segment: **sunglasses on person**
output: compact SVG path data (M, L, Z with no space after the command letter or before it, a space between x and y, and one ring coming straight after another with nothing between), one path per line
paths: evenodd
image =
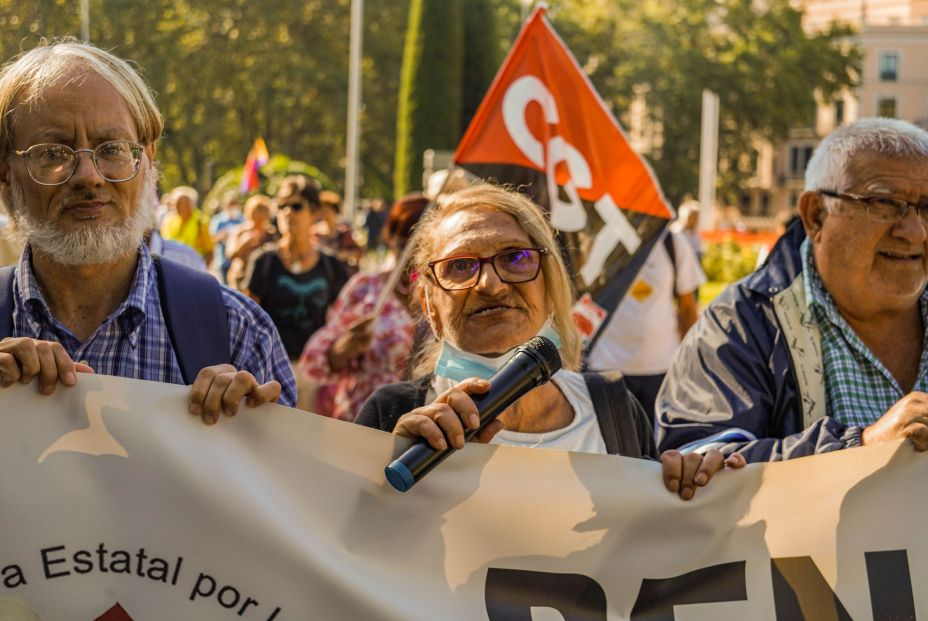
M286 208L294 212L302 211L304 208L311 209L308 203L303 202L299 201L294 201L292 202L288 202L278 203L279 210Z
M465 290L475 286L479 280L484 264L490 264L501 281L508 284L518 284L532 281L538 276L541 266L541 256L550 252L545 248L509 248L489 257L465 256L453 256L427 263L439 287L447 291Z

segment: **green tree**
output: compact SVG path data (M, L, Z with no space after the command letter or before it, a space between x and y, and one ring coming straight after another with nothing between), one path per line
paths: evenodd
M697 190L702 89L707 88L720 95L720 197L731 201L752 171L742 164L750 160L757 139L776 141L785 138L790 127L807 126L818 96L826 101L856 84L861 62L860 51L847 43L851 30L838 26L817 34L803 31L800 12L787 0L768 0L762 3L737 0L613 0L564 0L552 3L551 18L612 110L621 118L636 95L645 98L649 120L659 128L660 141L647 155L669 199L676 203Z
M462 9L460 0L411 0L402 67L398 107L394 190L398 196L421 186L422 154L426 148L453 149L461 133L462 74L463 40Z

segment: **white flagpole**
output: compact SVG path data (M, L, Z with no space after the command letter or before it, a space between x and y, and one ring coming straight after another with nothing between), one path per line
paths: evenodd
M705 230L712 228L714 221L718 152L719 98L716 94L708 90L702 90L702 117L700 154L699 195L700 208L699 213L699 230Z
M81 41L84 43L89 43L89 0L81 0L80 5L81 36Z
M363 12L363 0L352 0L351 13L349 71L348 116L347 121L345 195L342 207L342 218L350 222L354 220L355 206L357 199L357 189L358 147L360 127L361 75L361 63Z

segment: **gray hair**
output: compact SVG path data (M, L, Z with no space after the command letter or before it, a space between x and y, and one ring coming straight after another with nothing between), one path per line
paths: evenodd
M17 106L29 105L41 99L44 92L76 67L82 66L98 74L113 86L126 102L135 123L140 142L144 145L154 144L162 134L163 121L151 91L144 81L129 63L105 51L88 44L81 43L71 36L50 42L44 42L37 47L16 57L0 69L0 157L8 157L12 149L12 132Z
M836 129L823 139L816 149L808 164L805 175L805 191L825 190L836 190L846 169L856 156L862 153L872 153L895 159L913 158L918 159L928 159L928 132L910 123L898 119L884 118L866 118Z
M575 299L574 291L553 230L542 209L522 194L489 184L479 183L463 189L441 196L431 209L427 209L414 229L409 267L420 275L415 286L421 289L433 286L428 265L439 242L435 235L438 224L445 218L457 212L478 209L496 210L512 216L528 235L534 245L550 250L542 258L542 276L545 282L547 300L553 313L552 324L562 342L560 350L564 368L575 370L580 369L581 340L573 321L571 310ZM432 371L439 352L435 343L424 345L413 363L412 377L419 377Z

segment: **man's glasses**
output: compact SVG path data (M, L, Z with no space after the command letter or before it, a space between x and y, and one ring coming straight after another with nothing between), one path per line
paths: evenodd
M882 196L872 196L868 197L841 193L825 190L818 190L819 194L830 197L865 205L867 215L873 220L892 223L902 220L906 215L910 206L914 208L924 224L928 224L928 200L917 203L895 198Z
M474 287L477 283L484 264L490 263L500 280L508 284L517 284L532 281L537 277L541 267L540 256L549 252L546 248L510 248L489 257L465 256L454 256L427 263L437 283L443 289L449 291L465 290Z
M278 206L279 209L283 209L285 208L290 210L296 212L308 207L308 206L305 202L289 202L279 203Z
M96 170L106 181L115 183L128 181L135 177L140 170L143 148L135 142L124 140L103 142L94 148L73 149L65 145L53 143L36 144L23 151L14 151L17 156L23 157L28 174L35 182L41 185L52 186L66 183L73 175L79 163L79 154L85 152L90 154Z

